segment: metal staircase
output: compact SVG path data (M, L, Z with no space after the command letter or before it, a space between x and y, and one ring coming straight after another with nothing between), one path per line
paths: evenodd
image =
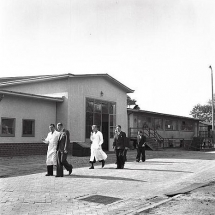
M144 135L147 137L147 141L146 142L147 146L153 150L161 150L163 148L164 138L159 135L157 131L154 129L153 129L148 128L143 130Z
M144 135L145 137L146 135L146 144L150 149L155 150L159 150L163 149L163 144L165 140L162 136L158 134L158 132L154 129L146 128L142 129L134 128L130 128L130 130L129 134L130 140L137 141L137 134L138 130L142 130Z

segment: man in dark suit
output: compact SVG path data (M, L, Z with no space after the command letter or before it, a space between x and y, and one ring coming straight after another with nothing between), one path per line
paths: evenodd
M69 131L64 128L62 123L58 123L57 126L57 128L60 133L58 141L57 150L57 170L56 177L63 177L63 166L65 167L68 172L69 170L69 176L72 172L72 168L73 169L72 165L67 162L68 148L68 146L70 142L70 136Z
M142 162L145 162L145 149L146 137L144 136L142 131L138 131L137 140L137 152L136 161L139 162L140 160L141 154L142 156Z
M126 136L125 132L121 131L121 127L119 124L116 128L116 133L114 137L113 148L115 149L117 161L117 169L122 169L124 168L125 160L125 155L124 157L126 142Z

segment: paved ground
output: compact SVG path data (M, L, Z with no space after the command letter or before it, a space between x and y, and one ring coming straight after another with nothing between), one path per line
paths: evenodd
M197 152L171 149L157 152L150 151L146 151L147 161L138 163L134 162L135 158L135 151L128 151L128 162L123 170L115 169L115 154L109 154L107 163L102 170L100 164L96 166L94 170L89 170L89 158L69 157L69 161L72 162L75 167L71 176L67 176L67 172L65 170L65 177L61 178L49 177L45 177L44 156L15 157L11 158L0 158L0 202L1 200L0 210L2 215L23 214L84 214L88 215L93 214L137 214L142 208L146 207L154 202L159 198L163 200L167 198L164 194L173 190L182 188L195 182L203 182L215 179L215 170L214 153ZM96 202L88 201L90 199ZM89 199L82 199L89 197Z

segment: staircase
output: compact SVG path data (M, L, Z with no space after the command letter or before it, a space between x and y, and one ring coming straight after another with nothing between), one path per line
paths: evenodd
M156 139L152 138L147 138L146 140L146 144L150 149L154 151L159 150L158 144Z
M161 137L156 130L148 128L149 129L144 129L144 131L143 131L145 136L147 137L146 144L149 148L156 151L157 150L162 150L163 148L163 146L164 138Z
M145 128L143 129L142 130L145 137L146 135L146 145L152 150L162 150L163 148L163 144L165 140L163 137L161 137L155 129ZM129 139L133 141L137 141L137 131L141 129L137 128L130 128L129 135Z

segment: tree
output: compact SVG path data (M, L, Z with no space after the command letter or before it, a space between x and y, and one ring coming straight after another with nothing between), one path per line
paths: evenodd
M127 104L129 107L129 109L131 105L136 105L136 100L135 99L131 99L131 97L127 95Z
M129 109L131 105L136 105L136 100L135 99L131 99L131 97L127 95L127 104L129 107Z
M211 101L210 99L206 105L204 105L198 104L194 106L190 113L190 115L191 115L195 118L203 120L206 122L212 122L212 110Z

